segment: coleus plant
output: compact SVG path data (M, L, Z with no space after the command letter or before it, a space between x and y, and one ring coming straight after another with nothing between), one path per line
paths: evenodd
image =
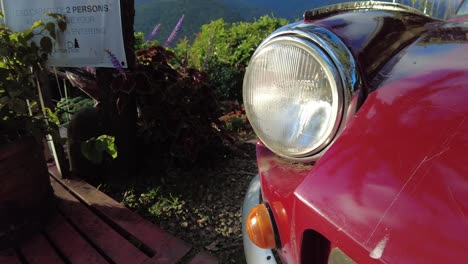
M220 115L218 102L213 89L205 73L177 62L174 53L161 46L156 46L136 52L138 62L135 73L137 102L139 109L139 128L140 136L149 150L154 149L158 153L147 153L151 155L162 155L158 160L163 160L170 164L175 161L187 165L193 164L201 158L207 158L214 148L218 150L223 141L223 134L217 127L221 127L218 119Z

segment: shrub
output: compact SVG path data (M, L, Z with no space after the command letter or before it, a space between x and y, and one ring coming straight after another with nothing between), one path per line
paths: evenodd
M53 132L50 125L55 123L55 117L49 115L53 113L48 108L41 111L39 105L48 106L41 103L37 89L36 81L40 81L46 74L44 68L49 55L53 52L53 44L57 33L66 30L65 16L56 14L47 14L56 21L46 23L40 20L35 22L30 28L20 32L14 32L7 28L4 24L0 23L0 76L0 144L7 143L17 140L22 137L33 136L39 140L47 132ZM32 40L38 38L38 43ZM0 11L0 18L4 17ZM47 126L44 121L48 119ZM56 31L57 27L61 31Z
M254 22L243 22L228 24L222 19L215 20L208 24L202 26L201 31L196 38L188 53L188 63L195 68L205 70L208 74L220 98L224 100L241 100L241 90L245 69L253 53L262 40L270 34L276 29L287 24L287 20L277 18L270 16L264 16ZM183 51L189 49L186 47L180 47L181 43L176 51Z
M140 50L148 48L152 46L158 45L158 42L155 40L146 40L143 32L134 32L135 42L134 49L136 50Z
M242 91L243 79L245 72L245 67L241 65L232 65L215 60L209 60L204 67L205 71L209 73L208 74L211 84L216 88L216 92L219 97L223 100L233 100L242 101Z
M211 85L207 81L207 74L182 64L174 65L175 54L160 46L158 46L137 52L137 57L139 62L135 78L137 82L136 90L139 113L139 133L146 150L143 155L151 156L152 162L159 161L169 166L174 162L187 165L193 164L212 150L220 146L222 142L221 132L212 124L220 123L216 117L220 116L216 98Z

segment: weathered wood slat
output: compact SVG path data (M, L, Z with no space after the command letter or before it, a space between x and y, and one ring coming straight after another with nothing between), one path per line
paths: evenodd
M64 262L49 243L43 235L38 233L28 240L21 246L20 250L22 254L28 263L29 264L41 264L45 263L50 264L59 264Z
M152 258L154 262L152 263L177 263L177 259L178 260L188 253L190 249L190 247L186 247L184 251L181 251L185 254L184 255L180 255L181 249L181 240L175 237L172 237L172 238L163 242L164 243L160 248L156 255ZM173 256L179 256L181 257L176 258Z
M79 233L60 215L57 214L47 226L46 231L47 235L53 243L70 263L77 264L101 264L108 263Z
M9 249L1 251L0 252L0 263L5 264L21 264L21 262L20 260L13 249Z
M92 212L76 198L63 187L55 178L51 178L51 183L58 198L59 210L70 219L70 220L90 241L110 258L113 262L120 263L140 263L149 258L145 254L129 242Z
M95 209L107 219L120 229L120 232L125 232L142 243L148 248L155 253L154 259L162 261L165 263L174 263L178 261L190 251L191 246L179 239L171 235L140 216L87 183L80 180L72 179L61 180L56 177L56 181L60 181L69 188L72 193L79 197L83 201Z
M219 263L217 259L217 258L214 257L203 251L199 253L188 263L191 264L217 264Z
M173 237L169 239L162 242L165 243L162 245L156 255L150 259L143 263L146 264L173 264L178 263L179 258L175 258L174 255L178 255L178 253L180 245L180 239L176 238L177 237ZM184 255L185 255L189 252L185 252Z

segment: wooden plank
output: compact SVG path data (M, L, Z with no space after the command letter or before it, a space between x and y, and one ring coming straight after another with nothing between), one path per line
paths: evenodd
M174 264L179 263L180 258L178 257L179 255L180 239L176 238L177 237L172 237L171 239L164 241L164 243L160 248L156 255L150 259L143 263L146 264ZM189 252L187 252L183 255L185 255Z
M8 249L6 250L0 251L0 263L3 264L21 264L21 260L18 257L16 253L13 249Z
M57 179L69 188L72 193L79 197L83 201L95 209L118 227L122 232L126 232L132 237L139 241L153 252L157 259L173 262L177 262L190 251L191 246L183 241L173 236L130 210L124 206L85 182L77 179L69 179L63 180ZM167 244L172 245L169 249Z
M191 264L217 264L219 263L217 259L217 258L214 257L203 251L199 253L188 263Z
M53 243L67 260L71 263L76 264L95 264L108 263L72 226L60 215L57 214L48 225L46 229L47 235Z
M149 258L145 254L133 245L103 221L70 193L58 182L53 178L51 178L51 183L55 192L55 194L58 198L59 210L64 213L71 222L98 248L115 263L140 263Z
M59 264L64 262L56 252L54 249L43 235L38 233L21 245L21 249L20 250L22 254L27 261L28 264L40 264L44 263L53 264Z

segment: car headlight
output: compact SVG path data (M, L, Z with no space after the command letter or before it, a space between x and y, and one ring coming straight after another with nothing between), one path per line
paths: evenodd
M244 78L243 94L247 115L254 130L263 143L274 152L282 156L299 159L316 155L326 148L334 138L340 129L349 99L349 94L344 87L347 83L343 76L343 67L337 67L335 61L339 60L336 56L332 57L323 48L321 44L306 36L311 34L288 34L272 37L261 44L252 57Z

